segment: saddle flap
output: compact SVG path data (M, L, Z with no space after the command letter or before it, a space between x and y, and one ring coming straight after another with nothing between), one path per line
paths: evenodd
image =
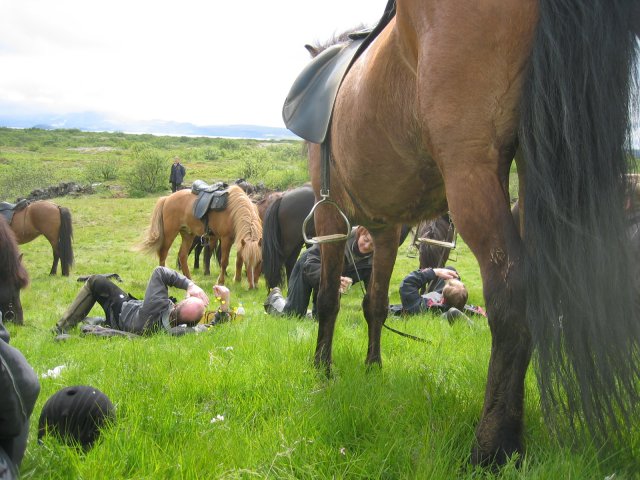
M209 210L221 211L226 209L228 197L228 189L223 190L219 190L211 192L203 191L198 194L198 197L194 203L193 210L193 214L196 218L201 219L207 214Z
M364 39L359 39L346 44L336 45L326 49L312 60L302 71L294 82L284 103L282 114L285 125L291 131L302 138L314 143L322 143L326 136L336 96L343 78L352 59Z

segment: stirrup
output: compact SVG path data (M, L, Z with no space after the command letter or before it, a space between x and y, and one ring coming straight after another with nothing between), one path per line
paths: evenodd
M307 243L314 244L331 243L341 241L346 241L351 232L351 226L347 217L336 203L328 198L328 194L326 195L322 194L322 199L315 204L305 219L302 226L302 230L304 241ZM335 207L342 217L346 225L346 234L342 234L338 233L308 238L306 232L306 227L308 223L313 217L315 209L323 203L326 203Z

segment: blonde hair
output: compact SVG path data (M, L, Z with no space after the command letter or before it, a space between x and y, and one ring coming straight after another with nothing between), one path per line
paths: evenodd
M454 307L462 311L467 302L468 296L468 291L462 282L456 279L452 279L447 281L442 293L444 303L451 307Z

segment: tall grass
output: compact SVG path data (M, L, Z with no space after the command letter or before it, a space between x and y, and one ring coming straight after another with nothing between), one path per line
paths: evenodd
M242 301L247 313L242 321L221 325L197 335L172 337L162 334L138 339L84 337L76 330L69 341L57 344L49 331L80 288L79 275L117 272L124 280L120 287L140 298L156 260L131 250L147 225L156 198L114 198L95 196L79 198L54 199L71 210L74 219L76 266L70 278L50 277L51 248L43 237L21 247L33 284L22 293L26 326L9 325L13 345L21 350L39 375L64 364L59 378L41 378L42 390L33 415L28 449L21 470L23 479L176 479L255 478L300 479L336 478L435 479L468 478L542 479L557 478L638 478L638 433L627 451L603 458L589 446L572 446L571 439L553 440L542 421L535 381L531 375L526 382L526 453L519 468L510 463L498 473L472 469L467 460L482 405L491 340L487 322L477 319L473 326L450 324L433 315L389 319L390 326L427 339L426 345L383 331L383 369L365 369L367 330L360 308L361 294L356 285L343 297L334 342L334 375L328 380L312 367L317 327L314 321L267 317L262 306L267 291L262 280L258 291L249 291L246 280L240 285L231 284L233 306ZM36 442L37 419L45 401L61 387L87 383L105 392L117 407L117 418L90 452L82 453L47 437L41 445ZM483 304L478 264L462 241L450 260L461 273L470 291L470 303ZM418 259L408 257L406 244L400 250L392 278L391 303L399 303L397 288L404 274L417 267ZM196 271L193 279L210 292L217 270L213 267L213 278ZM169 254L169 265L174 267L178 242ZM184 292L177 289L171 293L182 299ZM91 315L103 314L97 306Z

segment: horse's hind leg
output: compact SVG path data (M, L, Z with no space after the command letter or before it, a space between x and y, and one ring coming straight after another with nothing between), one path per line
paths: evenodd
M188 257L190 248L193 242L194 236L181 231L182 241L178 254L179 261L184 275L188 278L191 279L190 271L188 265Z
M373 268L369 285L368 291L363 300L363 310L368 326L368 348L366 360L367 365L375 364L382 365L381 350L381 330L388 314L388 298L389 284L397 253L400 234L400 225L398 227L372 233L375 248L373 259Z
M50 275L55 276L57 273L57 269L60 258L54 249L53 254L53 261L52 266L50 271Z
M522 248L520 238L511 216L504 179L508 176L508 164L502 180L489 170L471 169L458 165L445 174L448 201L456 227L477 258L481 269L489 324L492 336L492 347L482 416L476 430L476 444L471 455L474 464L503 463L515 452L522 452L524 381L531 354L531 339L524 312L525 301L522 265Z

